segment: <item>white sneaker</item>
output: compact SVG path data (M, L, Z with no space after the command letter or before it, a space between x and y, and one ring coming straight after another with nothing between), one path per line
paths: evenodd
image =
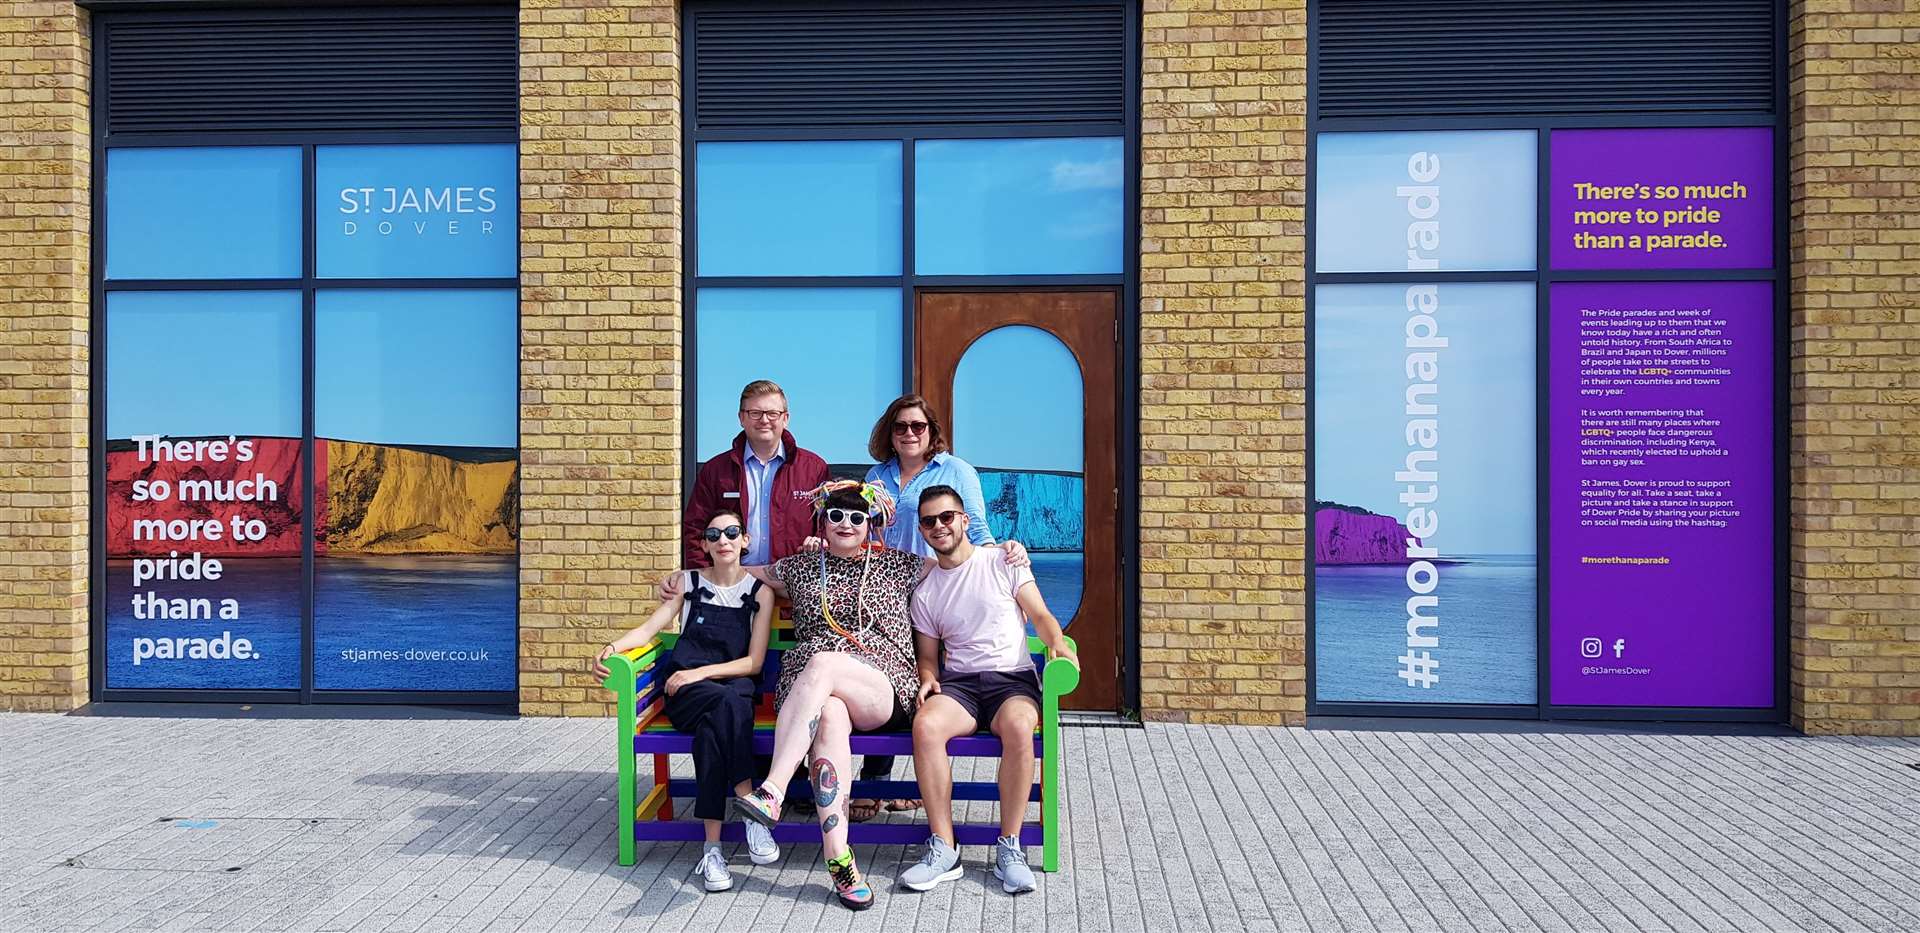
M769 828L757 822L745 820L745 833L750 860L757 865L769 865L780 859L780 850Z
M717 849L707 849L695 871L701 876L704 887L707 892L719 892L729 890L733 885L733 880L725 861Z

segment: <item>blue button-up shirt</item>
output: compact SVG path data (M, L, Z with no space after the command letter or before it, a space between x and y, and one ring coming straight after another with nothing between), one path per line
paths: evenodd
M978 473L969 463L949 453L940 453L935 455L903 489L900 481L901 471L897 456L872 467L866 477L867 481L881 485L896 501L897 520L894 526L882 530L885 544L892 548L925 556L935 556L932 549L920 534L917 525L921 492L930 486L945 485L953 487L960 495L964 509L970 518L968 539L977 546L996 543L987 522L983 493Z
M784 443L781 443L770 460L761 461L749 443L744 450L744 465L748 499L745 531L751 536L749 546L742 558L742 565L763 565L769 563L771 553L770 518L773 478L784 461Z

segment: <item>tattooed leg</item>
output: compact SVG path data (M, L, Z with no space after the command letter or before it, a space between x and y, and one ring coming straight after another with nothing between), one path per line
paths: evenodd
M849 851L845 816L847 787L843 785L841 775L850 774L850 738L852 727L845 705L837 698L829 700L823 708L819 730L812 749L811 779L823 837L823 855L831 859Z

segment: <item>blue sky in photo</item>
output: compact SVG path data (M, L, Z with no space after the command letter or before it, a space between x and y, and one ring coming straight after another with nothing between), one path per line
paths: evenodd
M978 140L922 140L915 144L915 267L923 275L1086 274L1122 272L1125 162L1120 138L982 139Z
M1528 283L1439 285L1438 333L1450 342L1438 355L1438 409L1439 527L1431 542L1445 554L1534 554L1536 485L1534 284ZM1322 285L1315 290L1314 444L1316 497L1403 519L1409 507L1398 501L1405 485L1394 480L1407 457L1406 368L1407 285Z
M396 278L512 277L516 274L518 245L517 148L513 143L481 144L319 146L316 150L316 274L326 278ZM405 198L410 191L418 207L409 207ZM391 232L381 233L382 222L391 223ZM343 199L343 189L355 189Z
M301 294L290 291L110 292L106 302L106 434L111 440L152 433L173 436L301 436Z
M1438 256L1441 270L1532 270L1536 263L1537 135L1531 130L1328 133L1319 134L1316 167L1316 267L1319 272L1408 272L1408 226L1416 220L1398 189L1404 186L1439 188L1439 209L1431 220L1440 224L1439 248L1421 257ZM1439 173L1431 182L1419 183L1409 175L1409 158L1422 151L1438 157Z
M318 437L382 444L493 447L517 447L518 369L517 294L512 290L352 290L319 290L316 299L315 431Z
M1002 326L980 337L964 354L954 377L952 426L955 452L977 467L1016 470L1042 470L1078 473L1083 471L1085 406L1080 367L1072 352L1054 335L1035 326Z
M824 141L816 142L703 142L696 148L697 275L773 276L896 275L901 272L903 217L903 154L899 141Z
M302 157L299 147L186 147L178 148L116 148L107 152L105 233L107 278L119 279L297 278L301 275L302 213L301 207Z

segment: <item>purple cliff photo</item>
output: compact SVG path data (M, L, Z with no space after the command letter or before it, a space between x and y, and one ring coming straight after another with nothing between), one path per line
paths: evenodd
M1550 209L1551 264L1554 269L1763 269L1773 265L1773 136L1769 128L1737 128L1556 130L1551 134Z
M1550 655L1552 704L1597 706L1764 708L1774 705L1772 282L1564 283L1552 286L1550 315Z

